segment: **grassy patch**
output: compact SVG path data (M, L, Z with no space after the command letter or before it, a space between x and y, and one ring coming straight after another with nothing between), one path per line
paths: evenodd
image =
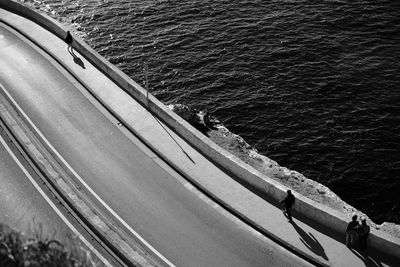
M73 240L66 245L54 239L43 238L43 234L42 227L37 227L34 236L27 236L3 224L0 224L0 267L15 267L23 266L36 267L75 267L98 266L87 251L81 248L77 241Z

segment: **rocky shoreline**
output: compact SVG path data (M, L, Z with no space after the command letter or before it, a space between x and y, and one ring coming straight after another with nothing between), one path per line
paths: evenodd
M376 224L364 214L360 211L348 204L328 188L323 185L312 180L297 172L281 166L276 162L263 155L259 154L257 150L250 145L241 137L231 132L219 121L211 116L209 112L197 110L186 105L177 104L175 105L169 105L170 109L179 115L208 137L218 145L228 151L259 171L299 193L319 203L323 204L350 216L353 212L365 216L372 227L379 229L396 237L400 238L400 225L385 222L379 225ZM81 31L80 25L68 19L60 17L50 11L49 7L40 2L28 2L24 0L19 0L16 2L21 2L40 12L47 14L73 30L75 35L83 39L87 39L85 33Z
M212 116L206 111L197 110L186 105L178 104L167 106L172 110L208 137L215 143L262 173L288 187L294 191L317 202L325 205L349 216L349 219L353 213L363 216L367 219L369 225L390 234L395 237L400 238L400 225L386 222L379 225L375 223L365 214L345 202L337 195L324 185L307 178L298 172L279 165L278 163L261 154L241 137L229 131L222 123Z
M323 185L312 180L297 172L281 166L276 162L263 155L259 154L256 149L251 146L241 137L231 132L219 121L211 116L208 112L200 111L185 105L178 104L176 105L169 105L170 109L174 111L183 118L207 136L218 145L228 151L259 171L299 193L319 203L323 204L350 216L353 212L365 216L372 227L382 230L396 237L400 238L400 225L386 222L379 225L376 224L364 214L360 211L348 204L328 188ZM75 35L85 40L86 35L81 29L80 25L69 19L63 18L52 12L48 6L39 1L16 0L23 3L40 12L47 14L73 30Z

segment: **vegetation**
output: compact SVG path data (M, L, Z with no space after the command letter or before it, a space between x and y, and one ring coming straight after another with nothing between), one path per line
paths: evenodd
M19 232L12 229L6 225L0 224L0 266L3 267L53 267L77 267L96 266L93 260L88 253L80 248L75 241L70 243L68 249L58 241L53 239L45 239L41 236L42 234L41 228L35 233L35 237L29 237Z

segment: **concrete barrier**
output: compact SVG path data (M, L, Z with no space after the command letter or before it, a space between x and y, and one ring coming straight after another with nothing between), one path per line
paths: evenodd
M279 201L285 197L287 188L281 184L263 174L242 161L217 145L168 108L162 103L150 94L148 100L146 90L113 65L91 48L84 42L78 38L74 39L74 48L89 61L135 99L149 110L200 152L212 161L232 174L237 179L270 198ZM301 195L296 194L296 202L294 209L301 214L335 231L344 235L344 231L350 218L345 215L305 197ZM62 39L66 36L66 28L56 21L49 17L38 13L25 6L15 2L0 0L0 8L4 9L20 15L36 23ZM390 255L400 256L400 240L396 238L372 228L369 240L369 246Z

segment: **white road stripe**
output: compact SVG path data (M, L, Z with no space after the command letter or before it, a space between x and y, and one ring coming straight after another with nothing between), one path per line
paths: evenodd
M100 252L91 245L83 236L69 221L57 207L40 187L26 169L23 165L15 155L2 137L0 135L0 141L7 151L11 156L23 172L29 179L30 181L36 189L53 209L57 214L72 231L101 261L107 266L113 267L112 266L112 264L106 259L102 256Z
M173 267L175 266L159 252L152 246L120 217L114 210L105 203L105 201L100 198L95 192L75 171L49 142L29 118L14 99L5 87L0 83L0 87L7 96L14 106L35 131L38 136L40 137L59 159L79 181L103 206L127 229L148 249L167 265Z

